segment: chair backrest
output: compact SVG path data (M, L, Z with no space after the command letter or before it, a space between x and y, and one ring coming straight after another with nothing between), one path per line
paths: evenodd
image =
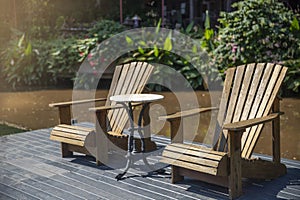
M142 62L133 62L127 64L116 66L113 77L108 96L106 103L106 106L115 104L115 102L111 102L109 99L110 96L125 94L137 94L142 92L152 73L154 67L148 63ZM111 131L118 134L121 134L128 120L128 115L124 109L115 109L109 111L107 116L110 123Z
M220 104L220 108L217 120L217 126L216 131L221 132L218 143L215 147L216 150L221 151L227 151L227 130L222 130L222 126L227 123L262 117L268 115L270 112L275 99L281 85L284 79L287 68L277 64L267 63L261 63L255 64L242 65L234 68L229 68L226 72L226 77ZM264 124L248 128L242 137L242 157L250 159Z

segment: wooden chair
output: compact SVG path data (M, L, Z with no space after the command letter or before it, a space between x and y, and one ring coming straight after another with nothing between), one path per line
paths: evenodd
M268 63L242 65L235 68L230 68L227 70L220 105L218 109L217 124L215 130L219 137L218 141L210 148L197 145L183 143L183 129L181 123L183 118L211 110L217 108L198 108L159 118L169 121L171 124L171 143L165 148L161 161L172 165L172 181L173 183L183 180L185 176L199 179L206 182L223 186L229 188L229 194L230 198L234 198L239 197L242 193L242 177L260 179L272 179L280 176L286 173L286 169L285 165L280 163L280 120L279 101L277 94L286 74L287 68L280 65ZM273 161L268 161L257 159L251 157L255 146L257 142L264 124L272 120L272 131Z
M141 93L143 90L153 70L153 66L144 62L131 62L133 63L116 66L107 98L102 98L87 100L83 100L59 103L55 103L48 105L51 107L58 107L59 111L59 115L60 125L53 128L50 137L51 140L55 140L61 142L62 157L71 156L75 152L80 152L85 154L94 156L98 165L108 160L107 155L110 142L119 147L125 149L127 148L127 135L123 135L122 132L125 127L128 120L128 116L125 110L121 106L117 105L109 100L109 97L115 95L124 94ZM89 128L71 125L71 109L72 105L94 102L101 101L106 102L104 106L89 109L95 114L96 120L96 130ZM155 143L151 142L150 137L150 129L148 125L145 134L147 145L147 150L156 148ZM148 114L149 108L146 108L143 122L145 126L151 123Z

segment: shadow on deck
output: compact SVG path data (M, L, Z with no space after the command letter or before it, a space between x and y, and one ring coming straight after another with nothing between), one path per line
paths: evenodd
M96 166L95 162L92 158L79 155L68 158L61 158L60 151L60 143L49 140L50 129L39 130L0 137L0 199L91 199L200 199L228 199L227 189L198 181L187 179L177 184L170 184L170 170L167 166L165 174L142 177L141 172L136 169L131 169L127 175L129 177L121 181L116 181L115 176L122 171L122 167L115 169L103 166ZM243 189L244 195L238 199L300 199L300 162L283 159L288 169L288 174L275 180L264 181L248 180L243 181ZM158 145L162 147L168 143L167 139L155 136L153 139ZM263 155L258 155L266 159L271 159L270 157ZM154 159L152 163L158 161Z

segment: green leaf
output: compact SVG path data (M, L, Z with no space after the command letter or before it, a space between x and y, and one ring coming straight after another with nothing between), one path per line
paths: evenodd
M145 53L145 56L148 57L153 55L154 54L154 50L152 50L147 53Z
M161 18L160 18L156 27L156 34L158 34L160 30L161 22L162 22Z
M132 55L134 58L140 56L141 53L139 52L137 52Z
M155 57L158 57L159 55L159 51L156 45L154 45L154 53Z
M53 56L57 56L62 52L59 50L53 53L52 54Z
M145 41L140 41L139 44L143 46L147 46Z
M194 24L193 20L187 27L186 29L186 33L190 33L194 25Z
M25 37L25 34L23 34L19 40L18 43L18 47L20 48L21 47Z
M25 50L24 54L27 56L29 56L32 52L32 46L30 42L29 42Z
M144 51L139 45L138 50L141 54L144 54Z
M130 37L126 36L126 42L130 45L134 44L133 43L133 41Z
M295 15L293 18L293 20L291 24L290 30L299 30L300 29L298 20L297 19Z
M206 10L205 17L205 29L210 29L210 19L209 15L208 10Z
M211 29L206 29L204 33L204 35L206 40L210 40L212 38L213 34L213 30Z
M165 41L164 44L164 50L169 51L173 50L172 49L172 41L170 36L168 36Z

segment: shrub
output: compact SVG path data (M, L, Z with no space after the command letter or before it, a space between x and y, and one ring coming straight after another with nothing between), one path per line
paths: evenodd
M38 40L29 40L24 34L18 39L11 40L9 46L1 54L1 58L2 72L7 82L13 87L24 85L43 85L54 84L60 78L66 78L73 79L76 75L76 73L82 61L87 55L91 49L95 47L97 43L97 38L78 39L74 38L70 38L66 39L60 38L53 40L44 41Z
M88 37L91 38L96 37L98 38L98 42L101 42L113 36L114 35L123 31L126 30L126 27L117 22L110 20L102 20L96 23L95 23L93 27L89 29L88 33Z
M9 46L5 51L1 52L1 56L2 72L5 76L6 81L14 87L18 85L24 85L22 84L28 85L39 84L41 80L45 75L45 66L38 67L37 58L39 54L39 50L35 48L31 41L30 41L25 37L25 33L18 39L14 39L9 42Z
M276 0L274 1L269 0L265 1L261 0L248 0L235 3L231 6L237 10L229 13L221 13L221 16L219 20L220 24L218 35L215 41L217 47L214 51L215 61L219 67L220 71L223 72L226 68L239 65L244 63L259 62L273 62L286 64L289 68L289 69L285 83L288 84L288 88L298 91L299 84L300 80L299 61L295 61L300 57L300 50L299 19L299 15L295 14L284 6L284 4Z
M173 72L168 68L171 68L183 75L193 89L206 89L205 81L215 80L216 78L214 69L209 66L209 62L206 51L201 46L199 39L193 39L192 37L200 38L202 34L202 30L192 30L193 24L189 25L186 30L182 30L186 37L176 31L171 31L167 33L166 31L160 31L160 23L157 24L156 32L143 30L140 37L134 38L126 37L128 44L133 46L137 49L124 56L122 62L137 61L145 61L151 63L160 63L169 67L160 67L155 69L156 78L155 82L167 85L175 86L177 82ZM159 90L164 89L159 85L151 85L150 89ZM205 72L205 77L202 76L199 72ZM178 55L177 53L182 54L182 55ZM185 57L181 56L185 55Z

